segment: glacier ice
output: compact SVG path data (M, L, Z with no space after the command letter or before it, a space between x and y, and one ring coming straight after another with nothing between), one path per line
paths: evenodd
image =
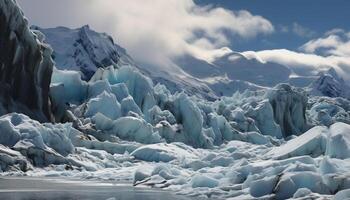
M44 37L41 33L29 31L28 22L25 18L22 11L17 5L16 1L12 0L0 2L0 42L1 46L0 59L0 114L2 115L11 112L22 112L42 122L54 121L52 114L50 105L49 92L50 81L53 68L53 62L51 58L52 49L46 44L42 42Z
M274 112L274 116L276 123L280 125L282 133L285 137L292 135L298 135L304 132L307 128L307 123L305 113L306 113L307 99L305 91L301 91L297 88L294 88L287 84L279 84L268 93L268 97L271 104Z
M330 127L330 130L329 137L327 141L327 146L326 155L328 155L331 157L344 159L346 158L350 158L350 125L339 122L334 124Z
M323 154L326 150L327 135L329 134L329 131L327 127L317 126L309 130L300 136L290 140L284 144L278 147L276 147L269 153L273 156L272 157L280 159L291 157L306 155L311 155L316 157Z
M186 149L184 148L180 145L175 144L177 143L174 143L170 144L155 144L147 145L140 147L134 151L129 155L131 155L138 159L147 161L160 162L168 162L177 159L179 160L186 157L187 159L190 158L196 158L196 154L192 154L195 152L192 148Z
M337 122L338 118L328 126L315 117L321 109L315 109L323 102L319 99L306 98L301 91L285 86L272 90L239 93L214 101L206 101L193 96L189 96L182 92L173 94L162 85L154 85L142 74L128 65L117 69L108 68L99 70L89 82L81 81L79 73L55 70L53 77L52 89L57 95L52 95L53 102L64 102L66 118L72 120L65 128L66 137L74 148L74 152L58 152L51 143L44 144L52 150L52 155L34 151L26 141L20 142L14 150L18 154L9 156L11 161L3 167L9 171L11 165L25 167L36 173L36 167L41 165L49 167L52 171L43 173L47 175L55 174L61 176L90 177L106 179L129 180L135 185L144 185L163 188L189 195L225 198L265 198L280 199L296 197L324 197L335 194L335 191L350 188L350 178L343 175L349 169L343 149L348 145L346 138L347 129L344 123ZM301 128L298 137L289 132L283 132L282 125L276 119L276 112L287 109L290 114L278 116L282 119L296 119L289 121L291 126L304 125L305 131L311 126L315 127L303 132ZM346 100L328 100L325 109L337 105L334 113L347 112ZM31 161L27 155L50 155L50 162ZM64 92L67 84L77 91L71 97L60 95L60 90ZM19 136L14 132L8 132L6 147ZM294 97L301 103L295 109L291 103L280 101L284 98L290 100ZM140 87L139 83L145 85L143 94L133 87ZM72 172L62 171L62 167L71 166ZM339 128L345 126L344 131L336 132ZM65 125L53 125L52 129ZM304 102L310 100L309 108ZM302 115L302 121L295 120ZM314 182L321 183L315 186Z
M198 175L200 174L196 175L191 179L191 183L192 187L196 188L197 187L204 187L213 188L218 186L219 185L218 181L210 177L203 175Z
M115 120L123 115L122 114L121 106L114 95L114 94L104 91L94 98L92 98L86 103L84 116L87 118L91 118L92 117L98 113L102 114L112 120Z
M41 124L22 114L13 113L0 117L0 129L5 136L0 139L0 144L8 146L30 159L35 166L41 166L51 164L68 163L67 159L63 157L75 152L75 148L68 137L69 132L73 129L70 124L59 124L55 125L49 124Z

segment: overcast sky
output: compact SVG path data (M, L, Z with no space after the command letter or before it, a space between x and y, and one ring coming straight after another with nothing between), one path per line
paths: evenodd
M88 24L97 31L106 32L114 37L115 41L127 49L129 53L139 61L165 63L172 58L187 53L209 60L222 52L221 47L227 47L237 51L250 51L245 54L252 56L259 56L268 61L274 61L296 67L301 66L318 67L330 65L336 68L344 74L349 72L350 40L350 11L350 0L288 0L284 1L278 0L251 1L239 0L126 0L17 0L31 24L46 27L67 26L73 28ZM303 56L305 61L301 63L296 58Z

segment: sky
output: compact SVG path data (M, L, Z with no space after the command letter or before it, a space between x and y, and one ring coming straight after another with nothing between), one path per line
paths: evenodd
M272 35L257 38L260 40L252 40L239 43L236 45L232 45L238 50L258 50L276 48L282 48L295 49L312 38L319 37L328 31L337 28L341 28L345 30L350 30L350 21L345 19L350 19L350 1L346 0L278 0L266 0L262 1L244 0L218 0L214 1L210 0L197 0L196 2L202 5L211 4L233 10L246 10L256 15L261 15L272 23L276 30Z
M350 80L350 21L350 1L344 0L250 0L120 0L17 0L31 24L37 25L45 28L60 26L75 28L88 24L94 29L112 35L116 42L126 48L129 53L138 61L149 64L162 65L169 65L175 57L190 54L196 57L210 61L230 51L239 51L250 57L257 57L264 61L278 62L293 68L309 68L315 71L331 66Z

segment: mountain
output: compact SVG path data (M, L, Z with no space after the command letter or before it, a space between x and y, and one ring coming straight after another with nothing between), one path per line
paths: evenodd
M49 28L45 29L37 26L32 26L32 30L38 30L45 35L45 42L49 43L53 49L53 58L58 69L67 69L81 72L82 78L85 80L89 80L98 68L105 68L111 65L117 68L123 65L130 65L138 69L144 74L150 77L157 83L161 83L165 85L173 92L183 90L192 95L196 94L213 99L217 97L213 93L202 81L190 76L183 71L175 66L172 66L165 70L146 65L137 65L133 59L128 54L125 49L124 49L113 41L112 37L104 33L97 33L87 25L80 28L74 29L70 29L65 27Z
M310 93L314 95L320 96L337 97L341 97L345 98L350 99L350 87L337 73L332 67L328 71L322 72L319 73L319 78L312 83L309 87L310 89Z
M257 90L272 87L282 82L296 83L299 86L307 86L310 81L303 77L301 77L297 80L291 76L294 73L287 67L276 63L264 62L255 58L248 57L238 52L234 52L226 48L225 50L226 54L210 62L188 54L176 57L171 64L159 66L140 63L136 63L127 52L127 51L114 42L112 38L104 33L98 33L92 30L87 26L75 29L71 29L62 27L44 29L33 25L33 29L41 31L46 37L45 41L51 45L54 50L53 57L58 69L68 69L82 72L82 76L84 80L89 80L94 72L99 68L104 68L111 65L117 68L123 65L130 65L136 67L144 74L150 77L156 83L160 83L166 86L171 92L184 91L188 94L200 96L210 99L216 99L221 96L231 96L234 92L238 91L242 92L247 89L252 90Z
M45 41L50 44L54 51L53 52L52 56L56 64L57 68L74 70L82 72L82 78L85 80L89 80L99 67L107 67L111 65L117 67L121 65L135 65L133 61L123 48L114 43L112 38L106 34L102 33L98 33L90 29L88 25L87 25L77 29L71 29L63 27L44 29L37 26L32 26L31 30L38 30L45 35Z

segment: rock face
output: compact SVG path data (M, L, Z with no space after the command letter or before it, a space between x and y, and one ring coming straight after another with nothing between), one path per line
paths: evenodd
M279 84L271 90L268 94L269 101L272 106L274 113L275 122L280 125L282 132L284 137L287 137L291 135L299 135L304 132L307 128L306 115L305 117L307 102L307 97L304 91L302 91L287 84Z
M21 112L26 114L31 117L40 121L51 121L51 116L49 94L49 88L53 66L51 58L51 49L41 42L43 38L42 34L38 32L31 32L28 27L28 23L19 7L14 0L4 0L0 2L0 114L4 114L10 112Z

